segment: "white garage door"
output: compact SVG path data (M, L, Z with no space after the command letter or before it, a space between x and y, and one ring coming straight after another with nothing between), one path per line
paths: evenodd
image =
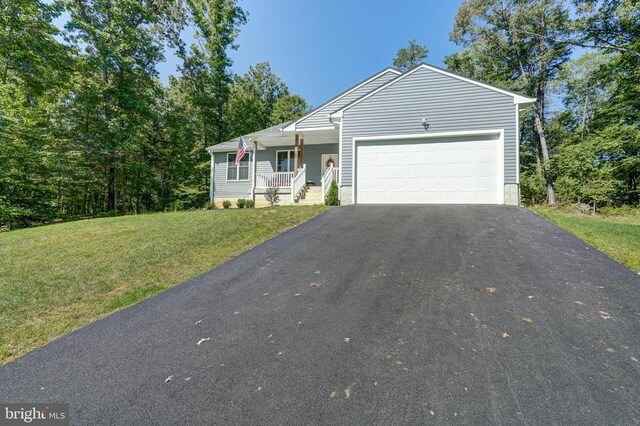
M356 145L356 203L411 204L494 204L503 203L500 196L502 189L502 156L498 135L460 138L389 141L359 141Z

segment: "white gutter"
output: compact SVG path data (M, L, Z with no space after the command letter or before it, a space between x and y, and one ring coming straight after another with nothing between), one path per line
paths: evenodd
M210 204L212 206L214 202L214 164L215 156L213 152L209 150L209 152L211 156L210 175L210 186L209 190Z

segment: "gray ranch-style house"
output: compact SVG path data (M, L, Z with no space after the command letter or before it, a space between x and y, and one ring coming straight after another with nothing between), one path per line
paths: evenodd
M533 104L534 99L463 77L431 65L423 64L405 73L388 68L361 82L299 119L243 136L251 151L238 166L234 164L239 138L206 148L211 156L211 178L210 195L212 203L241 198L253 198L258 206L266 203L263 195L269 187L278 187L282 203L321 203L332 181L337 180L340 204L519 204L519 113Z

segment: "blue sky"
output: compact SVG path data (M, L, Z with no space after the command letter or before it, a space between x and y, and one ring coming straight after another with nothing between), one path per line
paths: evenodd
M234 61L233 72L244 73L251 65L265 61L270 63L273 71L288 84L291 92L301 95L313 106L317 106L385 67L390 66L398 48L403 47L414 37L419 43L427 46L430 51L426 61L435 65L443 65L444 57L458 50L457 46L450 42L448 35L453 26L453 19L462 0L402 0L390 1L368 0L240 0L240 6L249 13L248 23L242 27L238 39L239 49L230 53ZM167 61L159 66L160 77L165 83L169 74L175 74L179 61L166 51Z

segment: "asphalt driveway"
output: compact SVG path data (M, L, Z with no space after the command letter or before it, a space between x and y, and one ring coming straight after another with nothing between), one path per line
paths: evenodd
M73 424L222 423L303 423L307 424L396 423L636 424L640 417L640 277L527 210L511 207L467 206L352 206L331 210L200 277L68 335L0 369L0 402L69 402Z

